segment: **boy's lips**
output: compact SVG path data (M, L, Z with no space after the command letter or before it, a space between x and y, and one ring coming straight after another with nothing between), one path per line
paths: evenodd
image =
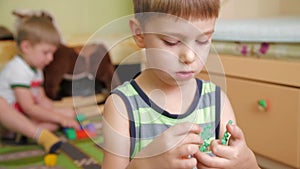
M190 78L194 76L194 71L178 71L180 72L176 72L176 74L179 78L183 79Z

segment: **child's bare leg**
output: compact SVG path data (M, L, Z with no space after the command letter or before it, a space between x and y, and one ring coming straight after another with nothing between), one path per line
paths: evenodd
M36 121L33 121L36 125L40 127L51 131L55 131L59 129L60 126L63 127L78 129L80 128L80 126L74 116L74 119L73 117L71 118L67 116L62 116L64 115L59 114L60 121L59 123L55 123L47 122L43 121L43 122L35 120ZM56 115L58 115L57 113Z
M36 125L40 128L46 129L53 132L53 131L57 131L59 129L59 125L53 123L45 122L39 122L41 123L36 123Z
M38 143L43 146L47 153L48 152L54 152L60 147L61 141L53 134L47 130L39 128L39 127L35 125L35 124L22 114L16 110L11 106L3 99L0 96L0 123L6 128L10 130L15 132L20 133L30 138L36 139Z
M28 137L33 138L36 132L37 128L31 121L22 114L16 110L4 100L5 99L0 98L0 122L3 126L9 130L19 133L20 133Z

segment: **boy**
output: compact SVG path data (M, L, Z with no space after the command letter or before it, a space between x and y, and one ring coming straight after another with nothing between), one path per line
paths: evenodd
M145 169L156 168L184 169L199 168L233 168L250 169L259 168L254 155L247 146L241 130L235 125L226 125L229 120L235 121L235 117L227 96L221 91L219 87L210 82L207 82L194 78L202 69L207 58L216 19L218 16L220 4L219 0L133 0L135 13L135 18L130 20L130 28L137 45L146 50L147 68L134 79L113 90L105 105L104 114L104 158L103 169L116 168L120 169L141 168ZM226 129L231 135L228 145L223 145L220 140ZM208 149L212 154L200 152L199 147L205 142L210 144Z
M28 137L36 140L38 144L42 145L47 153L55 153L58 148L60 147L61 143L61 141L53 134L47 130L45 129L39 128L34 124L27 118L22 114L18 112L11 106L1 97L0 98L0 124L1 124L6 128L12 131L19 133Z
M43 84L43 76L42 69L53 60L53 54L56 50L57 46L60 42L60 38L58 33L50 19L46 17L30 17L23 20L22 21L16 32L16 41L19 52L3 69L0 75L0 96L4 98L7 102L23 113L35 124L39 127L53 131L57 130L59 126L66 127L79 128L79 125L75 119L75 112L71 109L55 109L52 105L52 101L46 97L42 86ZM22 123L22 121L15 121L15 123ZM11 115L8 111L7 116Z

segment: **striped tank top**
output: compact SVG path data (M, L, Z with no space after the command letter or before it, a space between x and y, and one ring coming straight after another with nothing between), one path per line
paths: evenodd
M220 88L213 83L197 79L197 91L193 101L188 110L183 114L177 115L171 114L161 108L153 102L151 100L141 89L134 80L126 82L112 91L111 93L119 95L125 104L128 112L131 142L130 149L130 159L134 159L135 155L151 142L156 137L170 127L179 123L188 122L199 124L202 129L201 136L204 141L210 143L213 139L218 139L220 116Z

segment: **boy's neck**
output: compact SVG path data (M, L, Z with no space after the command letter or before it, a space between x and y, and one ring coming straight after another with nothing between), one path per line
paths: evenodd
M37 68L31 65L26 59L27 58L23 56L25 55L20 53L16 56L19 56L31 69L35 72L37 72Z
M195 78L193 78L183 84L177 84L179 85L174 84L177 82L167 83L160 79L155 76L151 70L145 71L144 71L135 79L138 84L145 93L149 93L151 91L155 90L159 90L163 91L166 95L174 95L174 93L187 93L191 94L191 93L196 91L197 86Z
M137 83L139 86L148 97L157 105L163 109L171 114L182 114L186 112L187 111L194 100L194 97L197 90L197 83L195 79L194 78L190 80L191 81L183 85L171 85L163 82L157 78L151 78L151 73L146 71L139 76L135 79Z

